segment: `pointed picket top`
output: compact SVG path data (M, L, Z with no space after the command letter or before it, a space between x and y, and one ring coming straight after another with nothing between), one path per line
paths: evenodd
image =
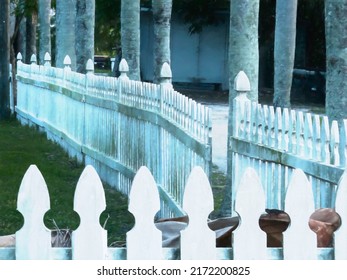
M18 62L19 61L22 61L23 58L21 53L19 51L16 58Z
M50 199L46 183L41 173L35 165L31 165L24 176L19 190L17 202L17 210L24 216L24 224L22 228L16 232L16 259L50 259L51 239L51 232L45 226L43 220L45 214L50 208Z
M285 212L290 216L290 224L288 228L284 233L284 245L283 247L284 259L317 259L317 239L316 235L309 227L309 221L311 214L315 211L314 202L314 198L311 185L303 171L299 169L293 171L287 190L285 200Z
M245 72L244 71L240 71L235 78L234 83L234 89L239 92L247 92L251 90L250 82Z
M346 239L347 233L347 192L347 170L345 170L342 176L338 185L336 196L335 210L340 217L342 222L340 227L337 230L334 235L335 251L335 260L347 260L347 237Z
M170 65L166 62L163 63L160 73L160 84L168 88L172 88L172 73Z
M74 210L79 214L80 220L80 225L72 234L72 259L105 259L107 250L107 233L101 226L99 222L100 216L106 207L105 195L102 183L93 166L87 165L80 177L76 187L74 198Z
M135 225L127 234L127 260L133 259L141 260L150 259L162 259L162 250L161 243L162 236L160 231L154 226L154 218L156 214L160 209L160 202L158 189L155 181L151 173L147 167L142 166L135 175L129 195L129 211L135 216Z
M127 61L123 58L122 58L119 64L119 70L120 74L119 79L124 80L129 80L129 76L128 78L127 74L129 71L129 67Z
M71 67L71 62L72 64L71 59L69 55L66 55L63 61L64 67L68 69L72 68Z
M213 211L214 207L212 190L207 176L201 167L194 167L188 178L185 189L183 200L183 209L187 214L189 218L189 223L186 229L181 232L181 259L197 260L198 259L216 259L216 248L215 244L216 236L214 232L209 228L207 222L209 214Z
M167 79L172 78L172 73L171 68L169 64L170 63L164 62L161 68L160 75L161 78L165 78Z
M243 174L236 192L235 203L235 210L238 214L240 218L240 223L237 229L235 230L233 240L233 247L234 259L239 259L243 260L248 259L261 260L267 258L266 239L266 233L259 228L259 218L265 211L265 195L258 175L253 168L248 167Z
M47 51L44 56L44 66L51 66L51 56Z
M89 73L94 73L94 64L92 59L88 59L87 63L86 64L86 72Z
M32 54L31 58L30 59L30 63L33 64L37 64L37 58L35 54Z

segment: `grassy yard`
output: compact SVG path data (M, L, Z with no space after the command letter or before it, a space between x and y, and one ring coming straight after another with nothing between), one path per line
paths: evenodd
M10 121L0 122L0 235L12 234L23 226L23 220L22 216L16 209L17 196L21 181L26 171L31 164L37 165L44 177L49 190L51 202L51 209L46 214L44 220L46 226L51 229L77 229L79 222L79 216L73 210L73 198L76 185L84 167L73 159L69 158L58 145L46 140L46 136L35 129L21 126L15 119ZM134 221L132 216L127 210L128 201L126 197L105 184L106 199L107 207L100 219L100 224L105 226L109 233L109 244L124 241L126 232L132 228Z
M37 165L44 177L49 190L51 202L51 209L46 214L44 218L45 225L51 229L77 229L79 222L79 216L73 210L73 198L76 185L84 167L75 160L68 157L66 153L57 145L52 142L47 140L45 134L39 133L36 129L22 126L15 120L0 122L0 235L5 235L15 233L23 224L23 220L22 216L16 209L17 196L21 181L26 171L31 164ZM134 223L133 217L127 210L128 201L127 197L121 194L110 187L104 184L107 207L100 218L100 224L105 225L105 229L108 230L108 245L123 243L125 239L126 232L130 230ZM225 176L215 168L212 178L213 191L215 198L215 205L217 210L222 200L225 181Z

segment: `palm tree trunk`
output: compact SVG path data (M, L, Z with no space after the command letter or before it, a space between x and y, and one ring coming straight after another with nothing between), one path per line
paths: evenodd
M276 5L276 16L275 37L274 60L274 100L273 102L275 107L290 107L290 97L292 82L294 64L295 54L296 28L297 0L277 0Z
M152 0L153 15L154 31L154 54L153 52L154 60L154 83L158 83L160 80L160 73L162 66L165 62L171 65L170 48L170 26L172 6L172 0Z
M66 55L68 55L71 59L71 69L75 70L76 68L75 40L75 29L76 7L76 0L56 0L56 63L56 67L62 68L64 66L63 62Z
M76 55L76 62L77 60L76 68L77 72L86 73L86 64L89 58L90 59L94 60L94 41L95 19L95 0L77 0L76 19L76 43L75 47Z
M47 51L50 55L51 53L51 41L50 20L51 0L39 0L39 18L38 16L39 22L39 63L42 64L44 63L44 56Z
M127 62L129 66L129 78L133 80L141 80L140 71L140 0L121 0L121 41L122 53L123 57Z
M347 35L347 1L345 0L338 1L334 0L326 0L325 4L326 26L326 85L326 110L330 120L341 120L347 118L347 53L346 49Z
M245 72L250 81L251 91L247 93L250 100L258 101L259 59L258 34L259 0L234 0L230 2L230 21L229 44L229 105L228 128L227 173L227 180L225 193L221 208L221 216L229 216L231 212L232 193L231 189L233 164L232 161L232 149L231 151L229 140L232 135L233 115L233 101L237 94L234 88L234 79L241 70Z
M37 50L36 45L37 41L36 41L37 21L37 14L33 12L32 14L27 16L26 19L26 63L30 63L31 56L34 54L37 55Z

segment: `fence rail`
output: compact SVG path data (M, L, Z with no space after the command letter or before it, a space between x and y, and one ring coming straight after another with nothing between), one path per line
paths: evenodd
M173 89L171 84L166 81L159 85L128 80L127 73L128 67L124 59L120 67L121 76L117 78L94 75L91 59L87 64L87 74L82 74L71 71L69 56L64 59L65 69L59 69L50 66L48 55L44 66L37 65L35 57L32 58L32 64L26 66L19 58L17 67L18 95L16 110L18 118L24 123L34 123L47 132L48 137L62 145L72 156L76 156L79 160L96 167L102 179L125 194L129 194L131 182L137 169L144 164L150 169L161 191L162 201L166 203L162 206L163 215L182 215L182 198L185 182L193 166L201 165L208 175L211 168L211 118L209 109L189 98L180 94ZM166 77L171 71L166 63L162 72Z
M339 183L336 199L336 211L342 220L340 228L336 231L332 247L317 248L317 236L310 230L308 221L314 210L314 198L311 185L302 170L297 169L292 173L285 199L285 211L289 214L290 226L283 234L283 247L267 248L266 234L259 226L259 217L265 212L265 194L257 172L252 168L247 168L243 174L237 189L235 208L241 221L230 239L230 247L216 248L216 235L207 225L207 217L214 207L211 187L207 176L201 167L194 167L187 181L183 197L183 208L189 219L189 225L180 232L180 246L175 248L162 248L162 232L157 229L153 221L156 213L160 207L159 191L152 174L146 167L141 167L134 178L129 196L129 211L134 215L135 225L127 234L125 247L107 247L107 233L99 224L99 216L105 208L105 195L100 179L93 166L86 166L76 186L74 198L74 209L80 217L80 226L72 232L72 247L57 248L51 246L51 233L42 222L44 214L50 209L50 199L48 189L44 179L37 167L32 164L24 176L18 193L17 208L24 218L24 225L16 234L15 247L0 248L0 259L143 259L256 259L347 259L347 227L344 222L347 218L346 200L347 196L347 172L344 173Z
M238 186L244 169L250 166L256 169L259 175L266 194L267 208L284 209L284 198L289 179L294 169L300 168L307 174L315 195L315 208L335 207L335 197L338 182L346 166L347 154L347 120L343 120L339 125L336 121L329 122L328 117L294 110L277 108L249 101L246 96L246 91L241 89L240 94L233 102L233 133L229 140L232 156L233 171L232 176L232 186ZM240 86L249 79L242 71L236 79L236 85Z

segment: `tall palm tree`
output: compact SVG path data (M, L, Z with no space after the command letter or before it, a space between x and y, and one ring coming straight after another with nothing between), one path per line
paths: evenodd
M10 53L9 36L9 10L10 0L2 0L0 3L0 119L4 119L8 118L10 113L9 102L9 61L10 61L9 57Z
M94 60L94 41L95 19L95 0L77 0L76 19L76 44L75 42L76 60L77 61L76 68L77 72L84 73L86 72L86 64L89 58L90 59Z
M71 59L71 68L74 69L76 68L75 40L75 29L76 7L76 0L56 0L56 67L62 68L64 59L66 55L69 55Z
M172 7L172 0L152 0L153 15L154 31L154 54L153 52L154 60L154 82L157 83L160 81L160 74L161 68L164 62L171 64L170 37L170 26Z
M230 2L230 21L229 44L229 104L228 129L228 141L232 135L233 113L233 101L237 94L234 88L234 79L241 70L244 71L250 80L251 90L248 94L248 98L255 101L258 100L258 87L259 65L258 29L259 7L259 0L234 0ZM228 142L227 159L227 181L225 194L221 209L221 215L231 215L231 204L232 198L231 185L232 171L233 167L232 160L232 151L230 148L230 143Z
M326 110L330 120L334 119L338 120L347 119L347 54L346 48L347 36L347 20L346 16L347 12L347 0L325 0L326 46Z
M122 57L128 62L129 68L129 78L133 80L140 80L140 16L140 0L121 0L121 39Z
M273 102L275 107L290 107L290 96L292 81L294 64L295 52L296 26L297 10L297 0L276 0L276 14L275 37L274 60L274 100Z
M39 64L43 64L44 60L44 56L46 52L50 53L51 55L51 37L50 22L51 0L39 0L38 12L39 14L38 18L39 22Z

